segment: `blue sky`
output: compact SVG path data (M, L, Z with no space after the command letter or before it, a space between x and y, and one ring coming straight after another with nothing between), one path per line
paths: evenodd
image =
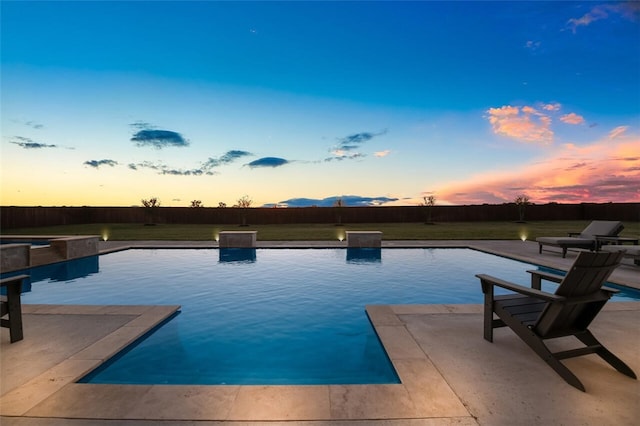
M434 194L438 204L503 203L525 192L533 202L640 202L640 2L174 2L2 1L1 109L2 119L0 204L9 205L139 205L142 198L158 197L164 206L188 206L192 200L201 200L205 206L232 205L245 194L257 205L329 205L340 196L350 205L415 205Z

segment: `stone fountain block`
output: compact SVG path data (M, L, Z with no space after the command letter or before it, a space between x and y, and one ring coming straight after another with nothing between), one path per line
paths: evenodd
M366 248L377 248L381 247L382 233L381 231L347 231L346 234L347 243L347 247Z
M257 231L221 231L219 234L219 248L255 248L257 239Z

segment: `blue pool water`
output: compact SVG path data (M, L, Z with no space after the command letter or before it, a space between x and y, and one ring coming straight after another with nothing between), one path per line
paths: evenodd
M90 383L167 384L330 384L397 383L398 379L365 313L366 304L402 304L483 303L477 273L487 273L527 285L530 277L525 271L536 266L468 249L255 249L161 250L130 250L29 270L33 279L23 295L23 303L80 304L169 304L182 306L180 313L113 360L83 380ZM639 296L622 294L621 298Z

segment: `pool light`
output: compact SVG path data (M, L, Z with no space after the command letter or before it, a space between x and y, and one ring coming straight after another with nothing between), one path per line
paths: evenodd
M108 240L109 236L108 229L107 231L106 229L102 231L102 236L101 234L102 240L106 242Z

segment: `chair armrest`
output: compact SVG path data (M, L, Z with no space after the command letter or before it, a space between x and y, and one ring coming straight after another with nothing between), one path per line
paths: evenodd
M557 283L560 283L564 278L564 276L547 272L535 270L527 270L526 272L532 274L532 280L534 276L537 276L543 279Z
M0 286L5 286L15 281L20 281L24 279L29 278L29 275L23 274L24 275L20 275L6 278L0 280Z
M486 285L496 286L519 293L520 294L552 302L561 302L567 299L564 297L549 293L533 288L526 287L484 274L475 275L481 280L483 292L487 293Z

